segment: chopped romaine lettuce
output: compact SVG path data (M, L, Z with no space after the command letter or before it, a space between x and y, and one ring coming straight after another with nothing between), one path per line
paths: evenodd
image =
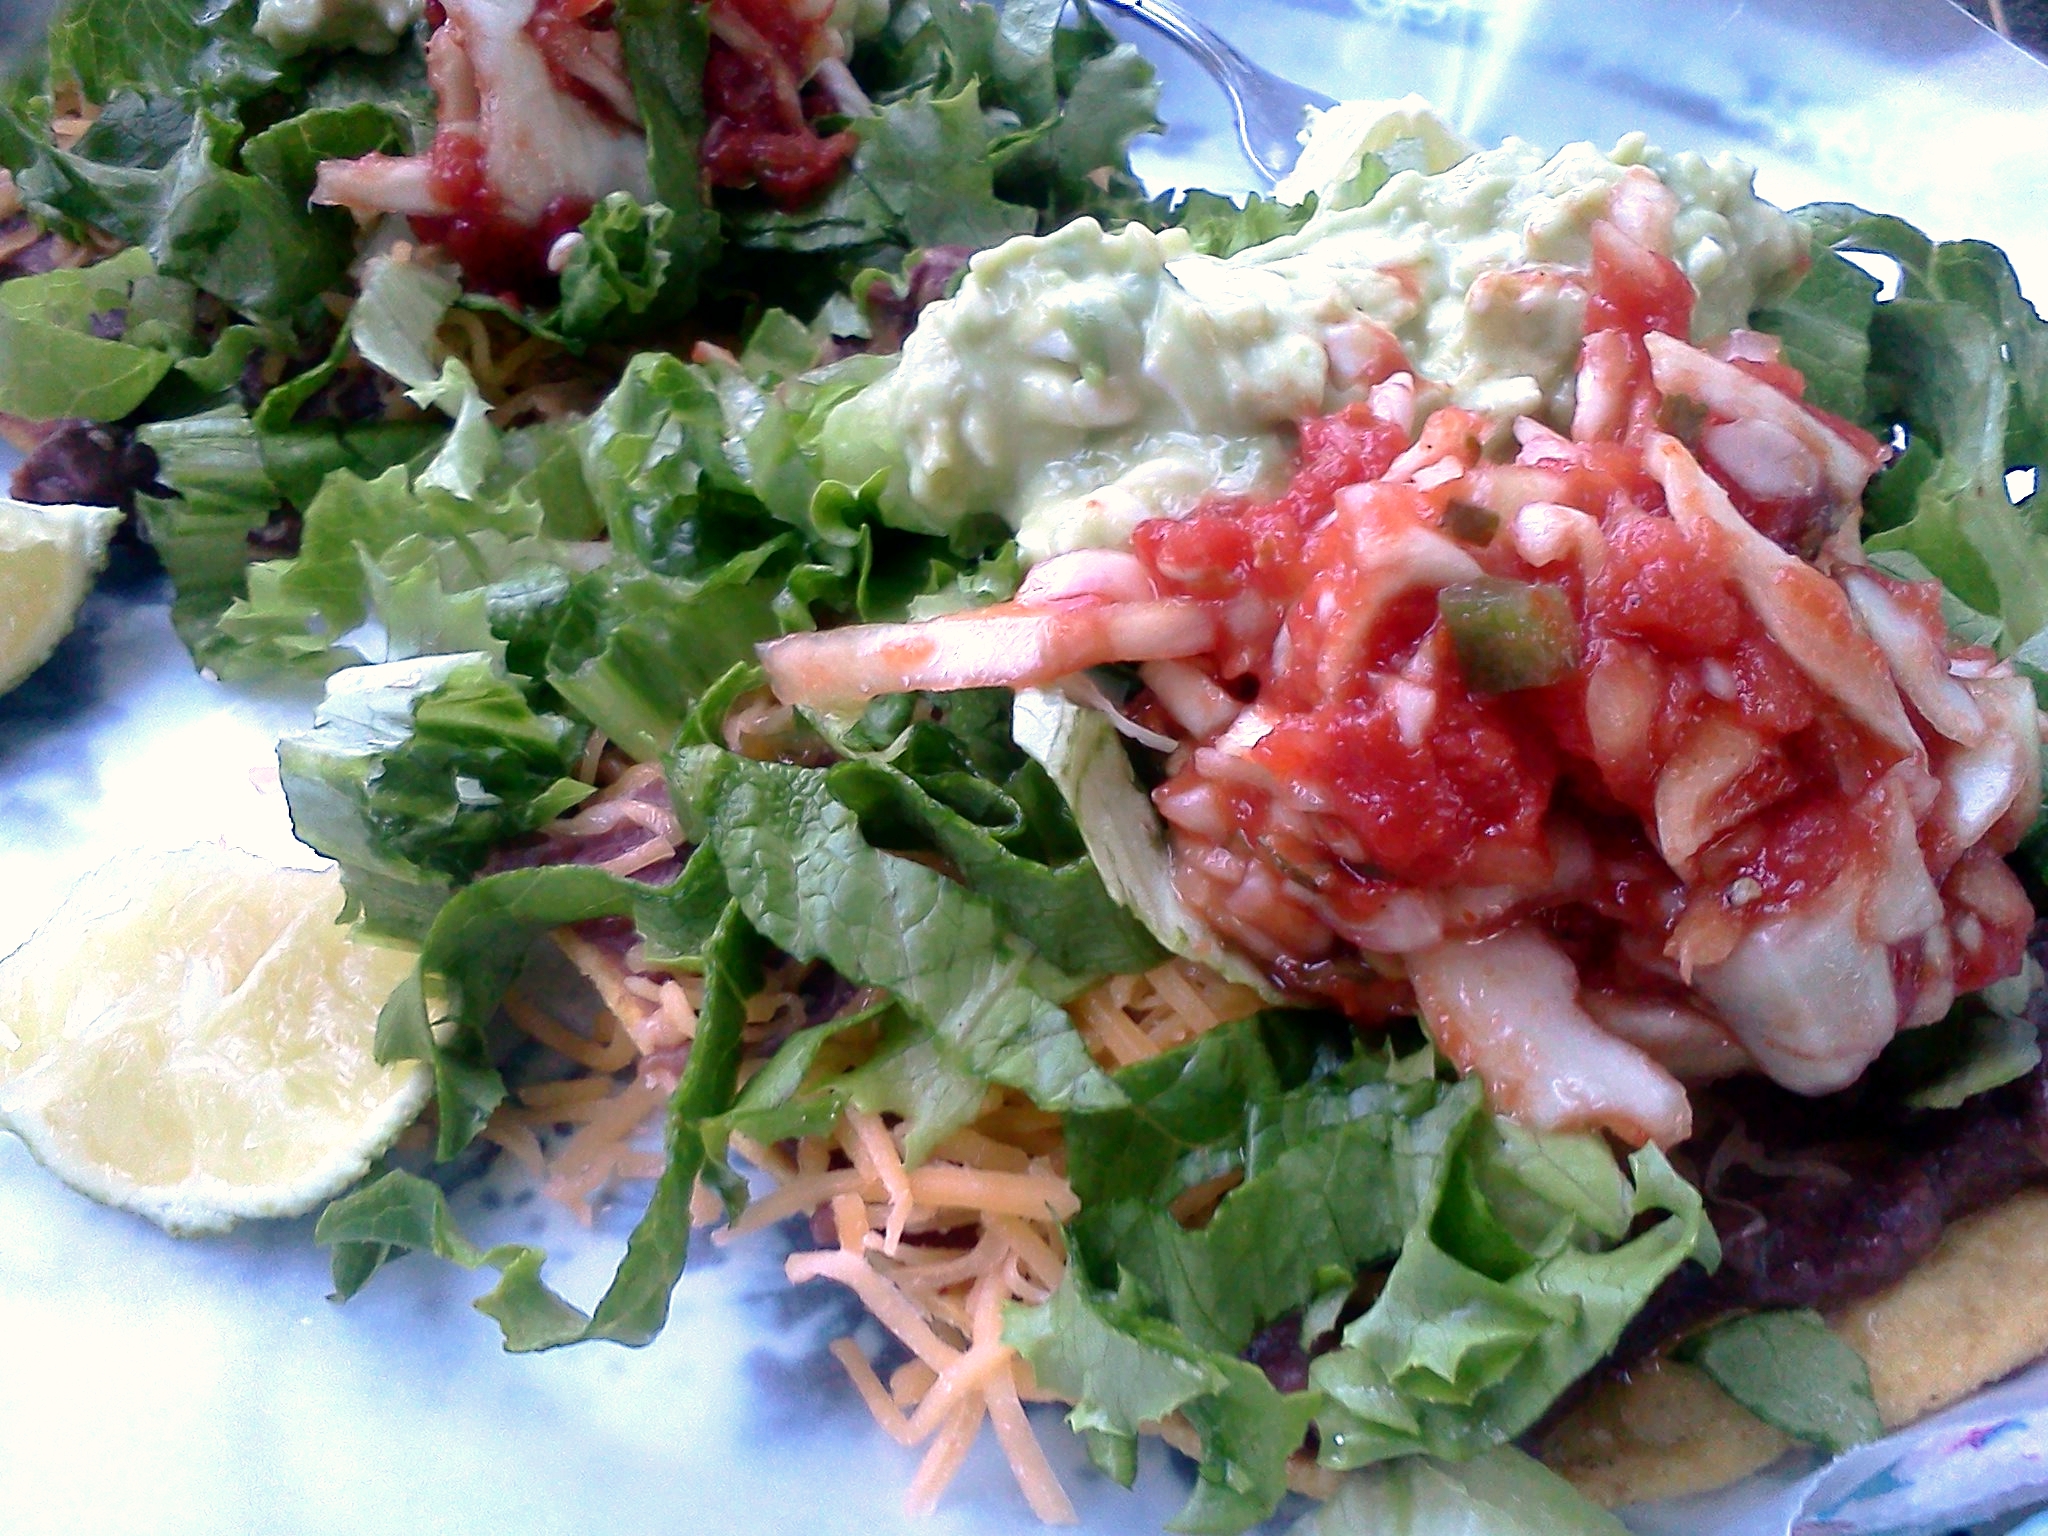
M1164 828L1138 781L1121 738L1107 718L1046 690L1030 690L1017 694L1013 729L1018 746L1041 763L1066 798L1087 849L1112 897L1139 919L1163 946L1265 993L1271 984L1239 954L1225 946L1181 901L1174 887Z
M1326 1503L1294 1525L1289 1536L1624 1536L1626 1529L1614 1516L1590 1502L1563 1479L1517 1449L1502 1446L1466 1462L1450 1463L1419 1457L1406 1458L1348 1476Z
M761 984L763 947L733 903L726 904L701 949L705 986L692 1053L666 1112L665 1168L629 1241L620 1267L594 1311L586 1316L542 1283L543 1252L513 1243L481 1251L458 1231L439 1187L415 1175L391 1171L326 1208L316 1228L316 1239L331 1246L336 1293L344 1298L360 1288L383 1263L408 1251L425 1250L469 1268L495 1267L502 1278L475 1306L500 1324L507 1350L530 1351L597 1339L639 1346L657 1336L666 1320L670 1295L685 1266L691 1225L690 1204L705 1157L704 1123L730 1108L736 1088L747 1002ZM590 899L599 870L530 870L520 898L471 915L484 919L496 960L516 946L521 954L536 922L550 924L622 909L614 902Z
M1727 1320L1686 1341L1679 1355L1700 1367L1734 1399L1769 1424L1796 1439L1839 1453L1879 1437L1884 1429L1873 1395L1867 1365L1851 1346L1836 1336L1816 1312L1802 1310L1760 1313Z
M2017 651L2048 625L2048 544L2029 507L2016 506L2006 478L2014 470L2039 470L2048 455L2048 326L2021 294L2008 261L1996 248L1972 240L1936 243L1902 221L1841 204L1821 204L1798 212L1812 234L1815 268L1788 300L1757 318L1786 340L1787 358L1807 374L1813 398L1884 435L1897 423L1905 433L1905 449L1868 490L1864 542L1874 557L1908 555L1941 580L1953 600L1996 622L2002 650ZM1896 292L1880 303L1880 283L1844 260L1842 251L1884 259L1897 265Z
M1572 1381L1596 1364L1659 1282L1689 1256L1713 1262L1715 1245L1698 1196L1653 1150L1634 1155L1626 1175L1596 1137L1531 1135L1487 1114L1475 1084L1443 1082L1427 1046L1410 1057L1366 1050L1340 1022L1287 1012L1240 1021L1116 1075L1127 1107L1068 1116L1069 1171L1083 1208L1068 1228L1070 1265L1062 1290L1043 1308L1013 1310L1008 1334L1043 1383L1077 1404L1071 1421L1108 1454L1145 1419L1180 1411L1203 1439L1202 1482L1178 1529L1240 1530L1269 1514L1285 1486L1284 1464L1313 1423L1325 1465L1349 1468L1415 1452L1466 1459L1523 1433ZM1316 1315L1322 1325L1301 1342L1309 1389L1283 1395L1238 1358L1258 1330ZM1200 1189L1223 1190L1203 1224L1188 1228L1170 1211Z
M569 776L588 732L563 717L537 713L487 654L433 656L344 671L333 679L311 730L283 738L278 751L284 785L298 837L338 861L353 909L371 931L418 939L455 886L478 872L494 849L543 826L592 792Z
M750 761L714 748L692 748L679 757L675 782L686 825L719 857L736 899L762 934L796 959L824 960L848 980L886 990L931 1037L952 1068L1022 1089L1046 1109L1109 1108L1123 1096L1091 1059L1061 1004L1079 985L1008 931L996 907L923 864L881 852L866 842L855 813L832 795L825 771Z

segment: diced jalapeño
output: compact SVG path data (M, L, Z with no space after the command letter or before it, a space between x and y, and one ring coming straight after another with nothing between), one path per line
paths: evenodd
M1445 511L1441 522L1445 532L1462 543L1481 546L1491 543L1499 529L1501 520L1498 514L1479 504L1460 499L1452 499Z
M1443 588L1438 595L1439 611L1450 634L1466 684L1475 694L1496 694L1549 685L1570 673L1579 663L1582 643L1578 622L1564 590L1558 585L1488 577Z

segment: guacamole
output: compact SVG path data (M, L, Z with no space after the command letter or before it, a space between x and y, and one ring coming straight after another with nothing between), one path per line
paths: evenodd
M1629 167L1646 166L1676 195L1674 258L1700 292L1694 329L1701 338L1725 333L1798 276L1807 243L1796 223L1753 193L1751 170L1733 157L1661 152L1634 135L1607 152L1579 143L1548 157L1520 140L1477 152L1415 102L1371 114L1333 112L1312 136L1305 165L1328 167L1327 199L1302 231L1222 260L1196 253L1181 230L1108 230L1084 218L1047 236L1016 239L975 257L956 297L927 311L892 373L839 409L825 427L826 470L856 484L886 470L889 515L906 526L942 533L971 512L995 512L1011 522L1028 557L1121 544L1145 517L1182 515L1210 491L1259 493L1283 482L1292 422L1340 407L1360 394L1331 363L1363 320L1390 329L1436 395L1506 422L1525 414L1566 425L1585 304L1582 285L1542 275L1588 266L1591 228ZM1368 148L1405 167L1358 207L1341 196Z

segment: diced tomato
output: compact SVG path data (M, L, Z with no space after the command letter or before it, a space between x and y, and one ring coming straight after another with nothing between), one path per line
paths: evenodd
M1815 785L1803 794L1784 800L1744 825L1754 848L1724 877L1729 881L1744 877L1756 881L1761 892L1751 904L1761 911L1793 905L1824 890L1846 867L1852 853L1869 842L1869 833L1858 825L1851 806L1829 786Z
M1655 330L1689 339L1696 293L1683 271L1669 258L1633 240L1610 221L1602 219L1592 225L1591 291L1587 303L1586 332L1615 329L1638 335Z
M1365 850L1365 873L1416 885L1435 886L1471 878L1488 862L1541 849L1541 826L1555 775L1554 760L1540 738L1499 708L1457 697L1446 699L1430 729L1415 742L1404 740L1396 709L1382 696L1287 721L1254 749L1253 759L1286 782L1316 785L1328 815L1355 835Z
M1723 571L1671 518L1627 512L1610 519L1605 526L1609 557L1591 583L1588 598L1590 623L1604 632L1641 638L1668 655L1687 658L1707 657L1727 650L1742 631L1742 608Z
M700 152L700 162L712 186L755 187L779 206L793 210L810 202L837 177L858 146L858 139L848 131L822 138L807 127L791 132L736 127L730 121L717 121L710 128Z
M473 214L485 213L496 202L487 182L483 141L473 133L440 132L436 136L430 150L429 173L434 191L442 202Z
M1338 489L1381 479L1408 444L1408 435L1400 426L1378 417L1367 404L1356 403L1330 415L1302 422L1300 429L1300 465L1287 493L1286 502L1310 519L1328 512Z
M1807 678L1790 656L1780 647L1761 634L1749 634L1736 644L1727 660L1735 685L1735 704L1744 723L1768 739L1789 737L1813 724L1820 702Z
M1363 404L1354 404L1332 415L1303 422L1300 429L1300 464L1285 494L1272 504L1250 504L1231 498L1216 498L1183 519L1154 519L1138 527L1132 548L1174 594L1223 599L1246 590L1281 599L1297 594L1305 577L1303 562L1308 531L1330 513L1339 489L1380 479L1408 444L1407 435L1398 425L1384 421Z
M467 286L473 290L518 301L546 293L555 279L546 262L556 240L580 227L593 208L586 199L560 198L551 203L537 226L526 226L501 214L487 193L471 198L470 210L444 217L415 217L412 222L420 238L442 246L463 271Z
M793 95L787 82L807 80L819 62L830 7L797 8L783 0L715 0L718 7L730 13L773 52L772 59L733 46L723 37L713 38L704 76L705 100L709 125L698 156L706 178L712 186L756 189L778 205L790 210L808 204L836 179L858 148L858 139L848 131L823 137L810 125L819 105Z

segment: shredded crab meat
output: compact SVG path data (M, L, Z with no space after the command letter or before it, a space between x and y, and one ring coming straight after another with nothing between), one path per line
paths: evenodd
M946 691L993 686L1025 687L1051 683L1111 660L1150 661L1196 655L1216 645L1222 621L1212 605L1186 599L1136 600L1081 590L1009 603L917 624L871 625L790 635L761 647L761 660L777 696L792 705L829 707L856 704L886 694L923 689ZM1095 564L1092 554L1056 558L1049 567L1070 559Z
M1600 1026L1580 1004L1578 976L1569 957L1536 929L1520 925L1483 938L1454 940L1406 957L1409 975L1439 1048L1462 1070L1478 1074L1490 1087L1496 1109L1544 1129L1610 1128L1633 1142L1674 1144L1689 1135L1692 1116L1683 1086L1644 1050Z
M616 190L647 199L646 141L639 129L617 34L572 21L545 26L550 7L532 0L445 0L446 19L428 42L429 73L438 104L434 153L415 157L376 155L321 165L313 199L363 212L447 217L475 210L478 193L487 194L491 208L519 226L536 227L564 199L588 207ZM480 187L468 186L453 170L467 162L480 171Z
M1989 652L1951 641L1933 587L1898 580L1864 563L1855 530L1862 489L1885 455L1874 439L1812 407L1772 337L1746 332L1694 345L1691 286L1669 258L1672 207L1654 178L1625 176L1595 227L1591 270L1507 275L1585 291L1588 320L1571 431L1522 420L1504 463L1489 422L1451 407L1416 421L1413 372L1370 331L1333 339L1331 375L1355 403L1302 428L1301 469L1287 496L1268 504L1219 503L1137 528L1130 550L1061 556L1037 568L1012 603L919 625L855 628L771 643L763 658L781 698L810 704L918 688L1049 685L1086 666L1137 662L1146 690L1122 713L1173 742L1154 801L1168 825L1183 901L1290 993L1333 1001L1364 1021L1418 1005L1447 1055L1483 1079L1496 1106L1542 1126L1604 1128L1631 1142L1682 1140L1691 1119L1683 1084L1753 1068L1808 1094L1852 1082L1893 1037L2018 966L2029 908L2002 860L2032 824L2042 728L2027 682ZM1097 1027L1120 1061L1140 1049L1111 1018Z

